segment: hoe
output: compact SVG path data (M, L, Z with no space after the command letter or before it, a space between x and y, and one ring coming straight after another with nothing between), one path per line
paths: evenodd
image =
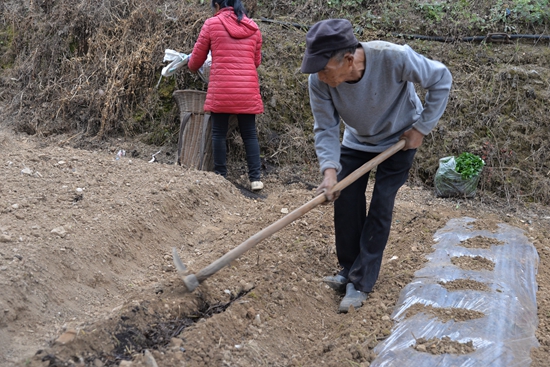
M325 193L321 193L313 199L249 238L236 247L195 274L188 274L187 268L179 257L176 248L173 248L173 260L178 273L182 279L188 292L192 292L205 280L235 260L247 251L264 239L270 236L311 210L326 201ZM403 139L398 142L381 153L357 169L334 186L333 192L341 191L369 171L404 147L406 141Z

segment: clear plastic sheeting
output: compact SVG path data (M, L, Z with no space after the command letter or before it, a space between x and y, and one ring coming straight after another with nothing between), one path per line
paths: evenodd
M461 367L487 366L498 367L525 367L531 364L530 349L539 346L535 333L538 323L536 297L536 276L539 258L536 250L520 229L501 223L495 231L473 229L475 219L466 217L449 221L446 226L434 235L435 251L427 256L429 261L425 267L415 273L415 279L403 289L392 317L396 322L389 337L373 350L378 356L370 366ZM418 338L430 339L435 338L441 339L446 336L455 342L466 343L471 340L476 351L466 354L435 354L417 351L414 347ZM484 317L463 321L443 321L435 316L422 312L407 318L407 309L416 304L440 308L459 308L481 312ZM482 257L494 262L494 270L466 270L454 265L450 259L463 256ZM473 280L487 285L487 291L471 290L448 290L441 284L460 279ZM460 242L478 236L494 239L494 243L487 249L462 247Z

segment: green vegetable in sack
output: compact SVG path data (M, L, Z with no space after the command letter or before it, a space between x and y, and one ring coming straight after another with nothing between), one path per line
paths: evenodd
M475 176L480 173L485 163L479 156L466 152L464 152L455 158L456 164L455 171L461 174L462 179L469 179Z
M450 156L439 159L439 166L434 179L434 183L437 196L442 197L474 197L482 169L485 163L480 157L470 153L462 153L459 157Z

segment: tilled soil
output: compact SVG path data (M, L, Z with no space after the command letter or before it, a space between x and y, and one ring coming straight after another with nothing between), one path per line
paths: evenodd
M337 312L340 296L321 282L321 278L338 270L334 247L331 205L320 205L254 247L232 264L213 275L191 293L187 293L171 259L173 246L192 272L196 272L269 225L313 198L316 167L273 169L264 176L265 189L257 195L246 190L246 179L237 173L228 181L209 172L188 170L168 162L149 162L154 149L132 147L133 142L119 141L120 148L137 154L116 158L117 150L77 150L68 145L69 138L37 138L0 131L1 171L0 192L0 365L5 366L129 366L271 366L367 366L376 358L372 348L389 336L395 324L391 317L402 289L426 263L426 255L432 252L433 234L453 218L472 217L479 229L494 230L500 222L522 229L540 255L537 280L538 328L536 335L541 346L531 352L532 366L546 366L550 355L550 306L549 301L550 209L534 205L517 208L481 194L473 199L440 199L432 190L406 185L398 193L390 239L386 250L379 282L362 307L343 315ZM448 340L419 340L415 348L431 354L472 352ZM446 320L479 317L475 314L449 308L443 314ZM447 285L470 288L483 285L468 282ZM439 316L426 308L413 311ZM476 240L464 245L475 248Z

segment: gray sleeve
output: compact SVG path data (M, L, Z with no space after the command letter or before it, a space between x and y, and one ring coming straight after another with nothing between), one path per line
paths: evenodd
M404 46L407 50L404 65L402 79L418 84L427 91L424 103L424 107L419 120L412 126L422 134L426 135L433 129L444 112L446 107L452 83L452 75L445 65L437 61L429 59L417 53L408 46Z
M314 119L315 148L319 162L321 174L328 168L335 168L338 174L341 170L340 157L340 119L339 115L334 107L329 90L327 85L319 81L316 74L311 74L308 79L309 85L309 89L310 103Z

